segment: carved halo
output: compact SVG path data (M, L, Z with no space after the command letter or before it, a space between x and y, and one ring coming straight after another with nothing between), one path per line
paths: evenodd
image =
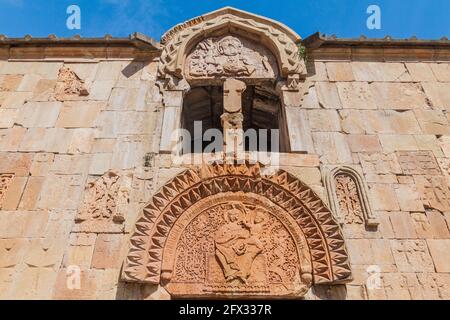
M305 237L312 268L313 284L328 284L345 282L351 280L351 272L344 240L339 226L330 211L318 196L306 185L285 171L281 170L270 176L261 175L261 166L245 164L240 165L214 164L197 169L190 169L178 175L161 189L144 209L136 223L134 233L131 238L130 250L125 262L122 276L124 281L159 284L161 280L162 266L168 238L172 230L177 222L189 208L216 195L231 193L244 193L244 195L254 195L281 207L289 219L294 220Z
M286 78L291 75L305 75L306 71L305 65L299 55L297 44L301 39L296 33L284 25L278 22L229 7L227 7L199 17L198 17L176 26L170 30L162 37L161 42L163 46L163 51L161 57L161 61L158 72L160 77L164 78L169 75L182 79L184 66L187 55L193 47L203 39L214 34L225 30L227 34L232 32L246 36L250 36L262 43L273 53L277 60L280 73L282 77Z

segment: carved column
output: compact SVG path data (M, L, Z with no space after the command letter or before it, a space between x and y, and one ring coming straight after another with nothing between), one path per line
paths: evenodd
M242 97L242 93L246 90L246 85L244 82L234 79L227 79L224 84L224 104L223 106L224 112L221 118L224 135L224 152L227 158L238 158L238 153L244 153L243 128Z

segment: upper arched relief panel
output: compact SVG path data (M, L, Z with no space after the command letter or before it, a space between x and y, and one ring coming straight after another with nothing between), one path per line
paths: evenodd
M200 41L188 55L186 59L184 72L185 76L190 82L199 79L222 79L231 77L236 78L261 80L278 78L278 68L276 59L270 51L263 46L253 41L241 37L230 35L219 37L210 37Z
M284 79L303 77L307 71L303 61L299 55L297 45L301 39L297 34L283 24L255 15L231 8L225 8L220 10L198 17L176 26L170 30L162 37L161 42L163 49L158 73L160 78L173 80L197 78L201 76L210 77L247 77L251 78L266 77L273 79L279 76ZM235 50L239 48L243 49L238 55ZM202 71L201 65L207 68ZM231 63L226 64L229 58ZM213 58L218 59L217 64Z

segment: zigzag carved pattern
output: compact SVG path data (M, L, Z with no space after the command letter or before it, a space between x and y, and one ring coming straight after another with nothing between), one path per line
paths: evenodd
M172 227L178 218L188 208L197 202L219 193L236 192L254 193L271 200L289 213L298 223L306 237L312 259L314 282L319 283L341 282L350 279L351 273L344 241L339 227L329 210L320 199L310 188L288 173L281 170L269 177L260 176L260 165L220 165L216 164L196 170L188 170L177 176L163 187L153 198L151 203L145 207L141 216L136 223L135 232L131 239L131 247L125 264L123 278L128 281L160 283L161 263L165 242Z

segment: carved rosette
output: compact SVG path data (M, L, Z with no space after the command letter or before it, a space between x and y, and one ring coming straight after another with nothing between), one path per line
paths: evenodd
M173 295L188 296L219 295L229 293L246 296L302 296L312 284L327 284L344 282L350 280L351 274L347 253L341 231L330 211L321 200L310 188L288 173L281 170L270 176L261 176L261 165L238 165L216 164L195 170L191 169L177 176L160 190L145 209L136 223L135 231L131 239L131 247L124 266L123 279L127 281L158 284L162 282ZM280 261L284 261L282 271L278 269Z

